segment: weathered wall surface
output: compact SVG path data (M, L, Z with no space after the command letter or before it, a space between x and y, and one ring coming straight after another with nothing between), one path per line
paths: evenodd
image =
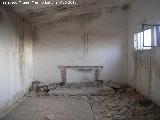
M12 104L20 98L29 86L29 85L33 79L32 70L32 29L30 24L24 21L14 13L10 10L6 8L0 7L0 112L7 108L8 106Z
M68 17L68 18L48 24L42 25L37 28L36 38L34 42L34 80L39 80L45 82L54 82L61 81L60 71L58 69L58 65L95 65L103 65L104 69L102 70L101 79L106 80L114 80L121 81L126 80L127 72L127 50L126 25L125 17L126 13L119 8L116 8L109 12L107 11L100 12L87 14L85 15ZM67 70L67 82L81 82L90 81L94 80L94 71L85 71Z
M129 14L129 39L128 46L129 44L128 51L128 75L129 83L137 88L138 90L139 91L147 97L151 99L156 103L160 105L160 87L159 89L160 83L160 76L158 72L159 72L160 68L160 48L152 48L151 53L151 72L149 68L150 61L148 61L149 59L147 58L150 53L147 53L150 51L142 51L138 53L137 59L135 58L135 54L133 52L133 36L134 32L142 27L142 24L160 24L160 16L158 15L160 11L160 6L159 8L160 1L158 0L134 0L133 2L132 0L131 8ZM136 60L138 59L141 59L141 65L138 61L138 64L136 64Z

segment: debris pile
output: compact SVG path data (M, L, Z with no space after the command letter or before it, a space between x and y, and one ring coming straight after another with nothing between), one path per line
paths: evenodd
M29 89L29 94L28 92L27 96L40 95L47 95L49 91L49 89L48 85L46 85L38 81L34 81L33 83L32 81L32 84Z
M105 81L99 80L98 81L92 82L75 83L65 83L65 84L61 82L62 83L54 83L46 84L38 81L34 81L30 87L29 92L27 95L28 96L37 96L35 95L42 96L46 96L46 95L48 96L49 91L51 91L56 90L60 88L61 89L76 89L93 88L101 88L101 91L100 89L99 93L103 93L107 92L108 93L109 91L114 93L115 90L115 92L119 91L123 92L127 89L125 89L127 85L122 84L111 81L103 82Z
M108 93L104 95L97 93L93 95L89 94L86 95L82 94L72 95L71 93L70 95L60 94L49 96L49 98L60 99L60 98L71 99L83 100L88 103L91 107L93 114L95 120L160 120L160 107L159 107L148 100L143 96L138 93L135 89L130 87L130 86L118 83L111 81L105 82L103 81L99 82L77 83L65 83L67 84L54 83L46 85L43 85L43 83L36 81L34 82L33 82L30 88L30 93L36 93L32 95L47 95L48 91L55 90L59 88L63 90L63 88L66 89L66 88L72 90L76 89L80 89L94 87L102 88L101 92L105 92ZM47 116L46 119L54 119L54 116Z
M124 87L119 88L119 90L115 92L110 92L113 94L104 95L106 96L94 95L71 95L67 96L63 95L57 95L51 97L56 98L61 98L72 99L83 100L90 104L95 120L160 120L160 107L159 107L148 100L143 96L136 92L136 90L128 86L124 86ZM121 90L124 89L126 90Z

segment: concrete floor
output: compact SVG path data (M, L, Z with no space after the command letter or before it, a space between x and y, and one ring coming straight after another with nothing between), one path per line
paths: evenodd
M52 116L50 117L55 119L53 120L93 120L93 116L92 111L89 104L83 100L79 100L72 98L56 98L40 97L42 98L36 97L30 97L24 102L20 105L13 111L2 120L45 120L47 116Z
M3 118L2 120L160 120L160 107L152 103L139 94L133 89L129 87L121 89L115 91L107 87L99 88L94 87L92 88L85 89L79 88L77 89L73 88L70 90L72 88L68 88L68 92L65 87L63 92L63 88L58 88L60 89L50 91L50 93L46 96L37 96L32 94L28 95L27 99L24 101L18 106L10 113ZM102 93L107 93L105 94Z

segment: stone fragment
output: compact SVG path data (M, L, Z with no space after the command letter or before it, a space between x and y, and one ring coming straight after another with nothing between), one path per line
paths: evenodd
M118 83L111 81L110 80L107 84L107 86L112 88L115 89L120 89L121 87L122 86Z
M56 119L55 115L48 115L44 118L47 120L56 120Z
M115 93L113 89L110 87L107 86L103 87L100 91L99 89L99 93L103 93L114 94Z

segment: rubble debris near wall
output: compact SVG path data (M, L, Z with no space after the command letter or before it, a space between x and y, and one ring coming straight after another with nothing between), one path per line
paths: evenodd
M102 93L110 91L114 93L113 91L118 92L124 92L127 90L125 89L129 87L130 86L123 84L118 83L111 81L107 81L107 82L100 80L94 82L90 82L74 83L64 83L66 84L60 83L51 83L47 84L42 82L36 81L32 82L32 83L29 89L29 93L25 95L30 96L44 96L48 95L49 91L58 89L59 88L64 89L62 88L67 89L75 89L92 88L100 88L102 89L98 92ZM134 91L133 89L126 89L131 91L133 90Z
M116 83L112 81L104 82L103 80L103 84L100 86L96 82L80 83L66 83L66 84L62 86L62 85L58 83L54 83L50 84L47 85L49 90L55 90L59 88L63 89L64 88L72 89L72 90L76 89L80 89L92 87L99 87L103 88L101 92L105 92L110 91L109 94L104 94L106 95L95 93L97 94L86 94L88 95L80 94L74 95L70 94L68 95L59 94L53 95L48 97L50 98L57 99L63 98L68 99L72 99L83 100L89 104L90 104L94 117L95 120L160 120L160 107L154 104L136 91L135 89L130 87L130 86L124 84ZM36 81L37 82L33 82L30 88L30 92L35 93L32 95L46 95L47 91L43 92L47 89L41 90L39 90L39 87L43 87L44 83L43 83ZM54 118L54 116L47 116L47 120L48 119Z
M81 94L75 95L71 95L67 96L63 95L59 95L51 96L55 99L58 98L58 99L62 98L71 99L83 100L90 104L94 116L94 120L160 120L160 107L154 104L148 100L143 96L136 92L136 90L128 86L124 86L117 90L115 91L117 92L112 92L112 94L108 94L104 96L105 95L99 96L98 94L90 95L79 95ZM121 90L121 89L125 89L126 90Z
M67 88L71 86L72 85L60 83L51 83L47 84L39 81L34 81L33 83L32 81L31 87L30 85L29 92L25 95L29 97L36 96L47 96L49 91L52 90L54 90L58 88L62 88L67 87ZM73 86L75 86L74 84ZM78 87L77 85L76 87Z
M39 96L43 95L41 96L47 95L50 89L49 90L49 86L43 83L38 81L34 81L33 83L32 81L31 87L30 85L29 92L25 95L29 97L36 96L38 95Z
M91 82L75 83L61 83L63 82L57 83L51 83L47 84L39 81L36 81L32 82L31 87L30 85L29 92L32 93L41 93L39 92L46 93L50 91L48 90L54 90L58 88L61 88L74 89L90 88L93 87L102 87L103 81L99 81L101 80L95 82Z

